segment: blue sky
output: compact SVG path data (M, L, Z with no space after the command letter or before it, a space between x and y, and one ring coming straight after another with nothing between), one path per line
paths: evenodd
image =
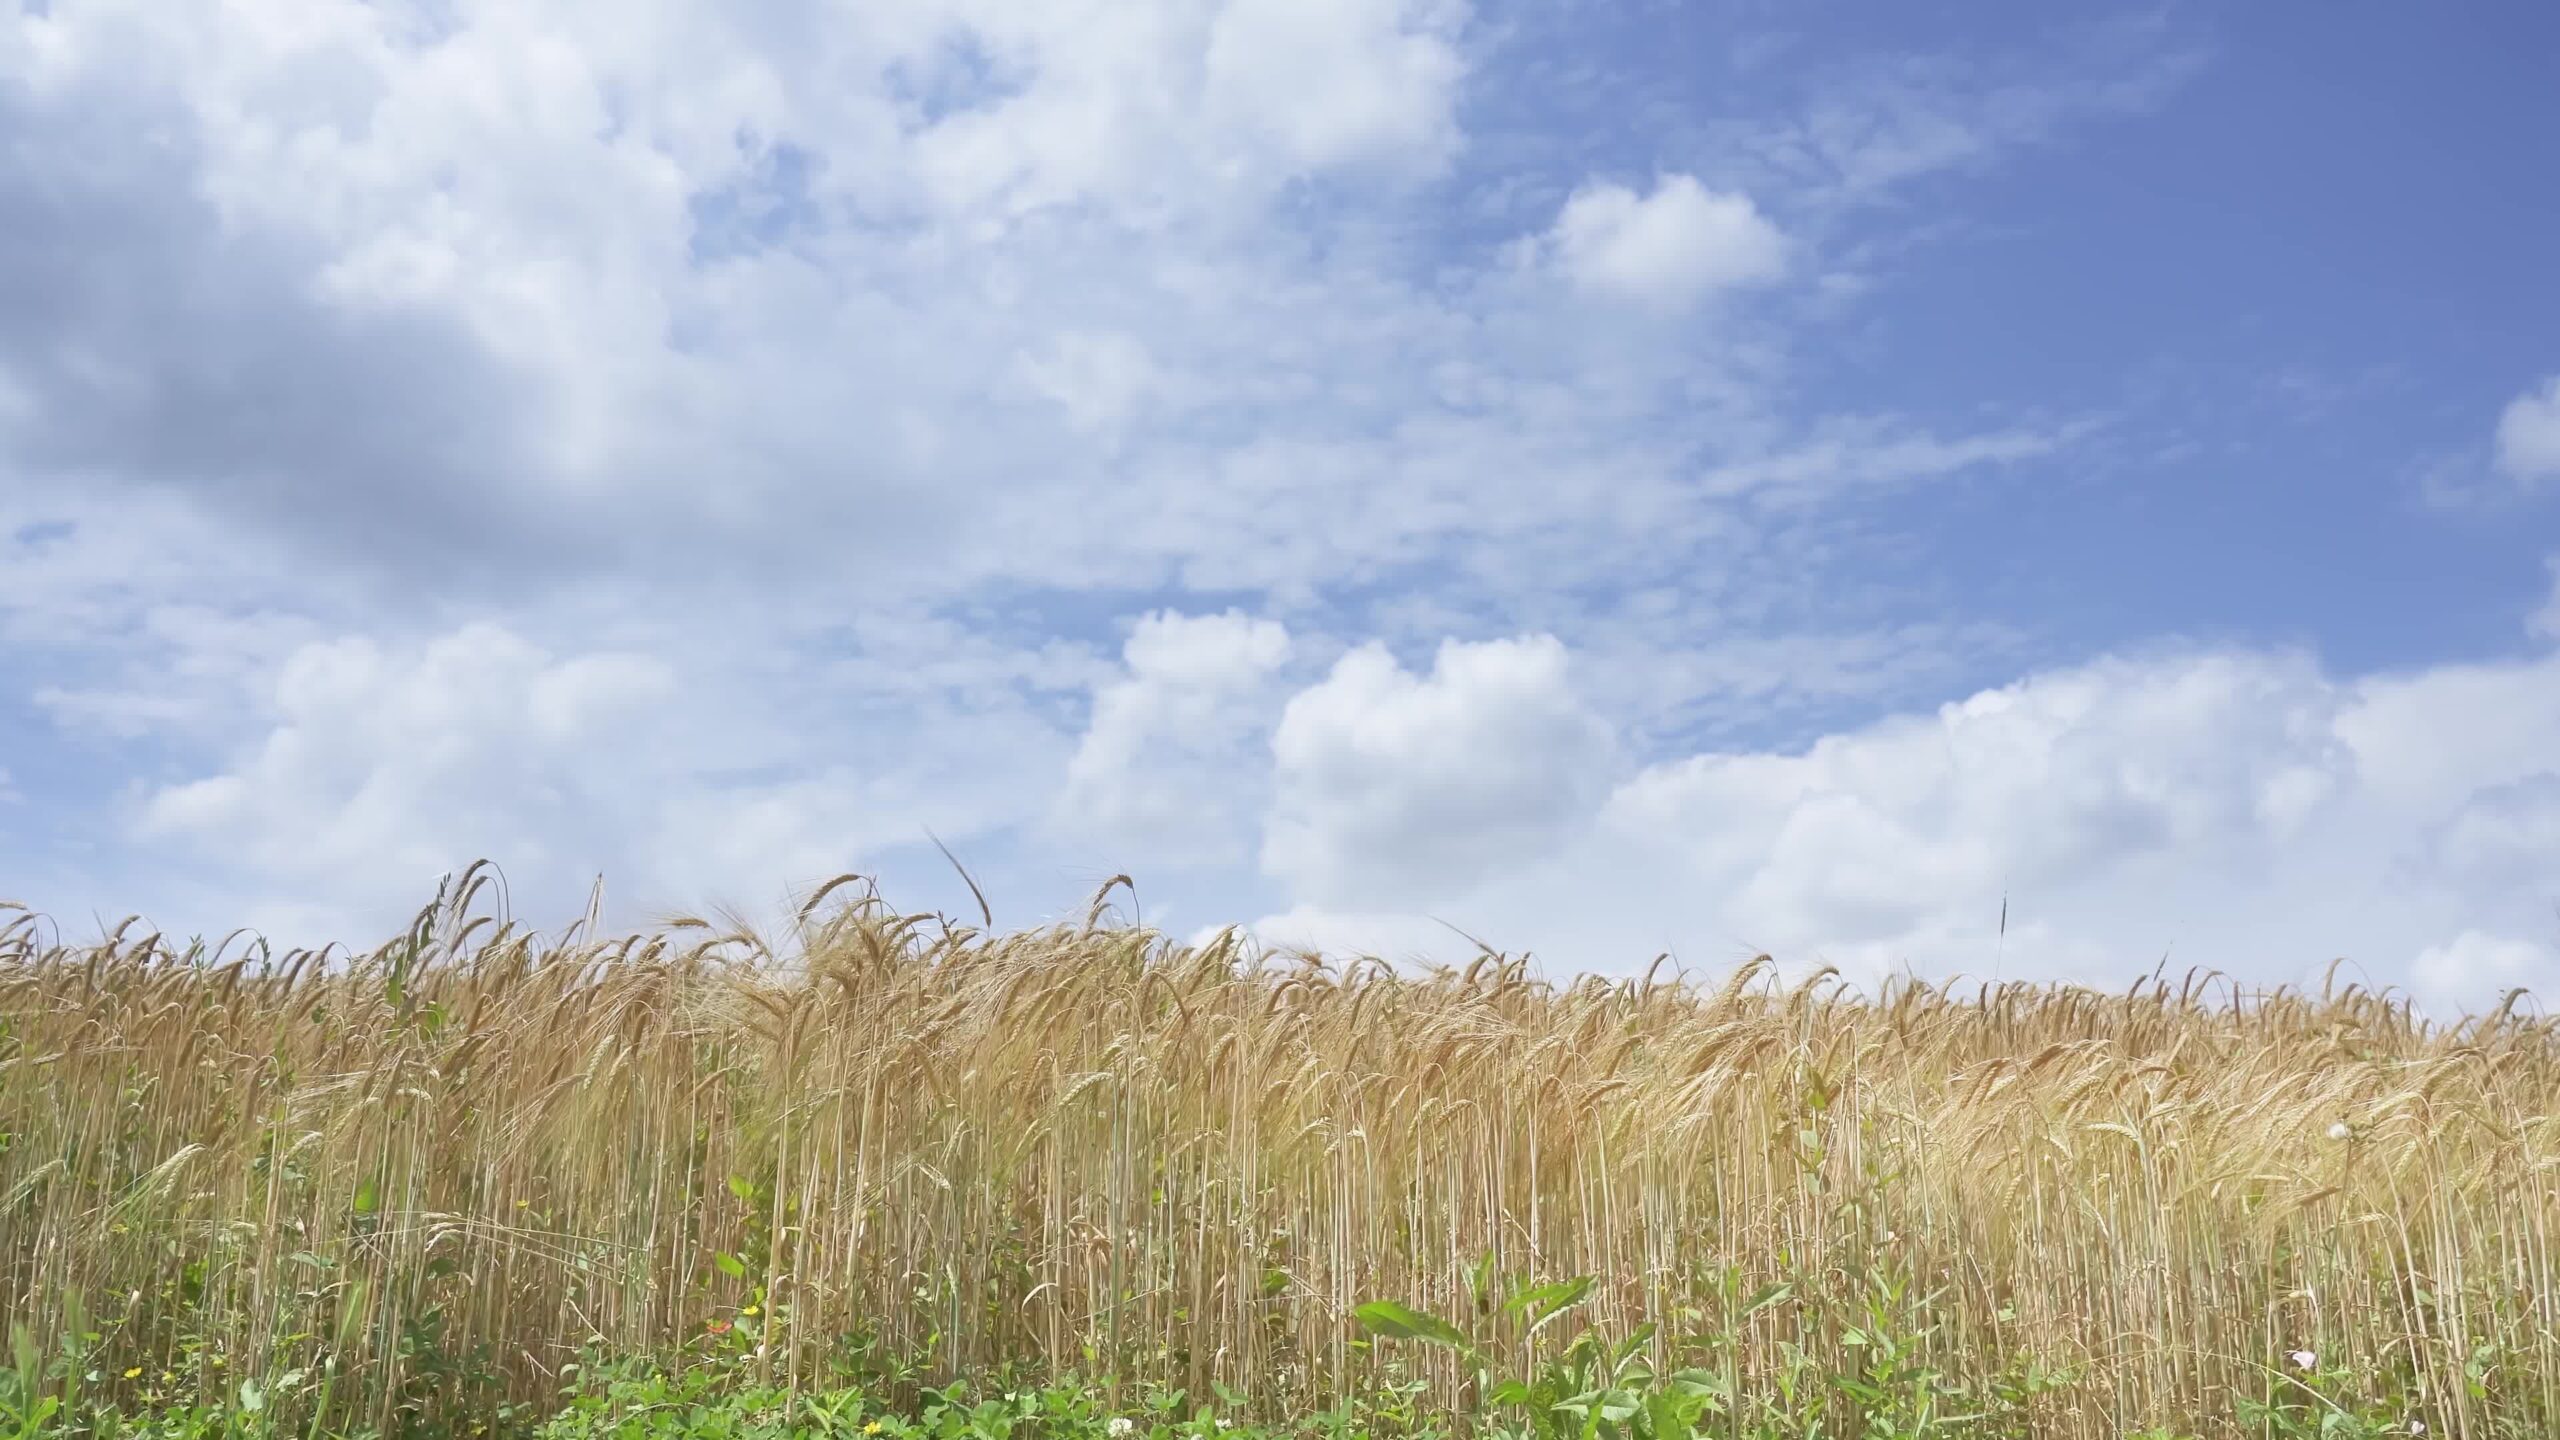
M601 872L618 923L719 903L769 916L798 888L856 869L918 907L966 904L927 831L963 855L1011 924L1075 913L1103 877L1132 872L1151 922L1421 959L1464 955L1455 926L1571 970L1634 971L1665 949L1704 973L1766 949L1790 965L2121 981L2161 960L2296 981L2337 957L2448 1012L2560 973L2560 329L2549 8L1466 3L1462 0L925 0L902 7L22 0L0 20L0 887L80 933L135 909L179 932L257 925L283 942L377 938L471 858L499 860L525 920L564 924Z

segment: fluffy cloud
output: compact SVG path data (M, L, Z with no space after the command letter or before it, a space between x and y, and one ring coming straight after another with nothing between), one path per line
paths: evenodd
M1904 717L1820 741L1800 755L1708 755L1642 772L1612 797L1611 823L1671 849L1703 874L1726 876L1725 922L1775 949L1809 948L1871 970L1916 947L1945 945L1989 922L2005 892L2040 898L2164 860L2198 862L2237 839L2247 848L2284 845L2336 789L2350 756L2333 737L2336 698L2303 661L2213 656L2173 667L2108 663L1979 694L1927 716Z
M1126 334L1073 332L1055 337L1036 354L1024 354L1019 363L1026 382L1063 409L1073 426L1082 432L1116 436L1163 380L1143 344Z
M607 875L627 921L702 902L765 907L785 892L924 841L928 827L956 840L976 835L1063 760L1063 745L986 680L899 673L867 691L798 688L799 697L863 727L831 734L775 725L767 707L731 704L737 694L792 697L795 685L705 643L664 655L618 650L560 654L502 625L479 622L409 643L350 636L295 647L249 706L249 738L209 772L145 791L129 821L141 855L189 859L199 872L225 876L237 911L155 915L171 926L264 925L282 942L369 937L424 898L437 876L481 856L500 863L514 892L543 916ZM894 756L846 759L865 739L894 743ZM913 714L919 734L868 718L885 710Z
M2560 953L2547 946L2467 929L2446 943L2429 947L2418 956L2412 970L2411 989L2422 1002L2438 1014L2479 1014L2500 1003L2508 992L2519 989L2529 991L2547 1008L2553 997L2553 985L2560 980Z
M1621 773L1589 826L1557 825L1574 807L1528 788L1510 791L1518 823L1496 809L1505 786L1489 779L1463 825L1303 827L1289 832L1299 903L1260 924L1275 942L1327 938L1458 960L1470 944L1408 918L1428 914L1566 966L1625 970L1666 948L1703 967L1766 949L1798 969L1829 960L1866 982L1904 964L1925 973L2066 975L2112 984L2165 958L2257 979L2306 977L2337 956L2442 1008L2478 1002L2494 984L2560 984L2548 949L2518 938L2548 926L2560 847L2560 657L2339 682L2297 654L2210 653L2107 661L2043 674L1940 707L1828 736L1800 751L1702 754ZM1388 754L1475 756L1477 709L1403 704ZM1338 786L1394 809L1412 782L1384 763ZM1470 871L1462 857L1481 832L1537 837L1508 851L1498 872ZM1370 666L1379 678L1337 688L1393 695L1416 684Z
M323 541L336 559L518 586L527 567L673 560L706 536L859 560L910 588L949 587L1098 547L1013 546L1023 532L1050 529L1166 373L1197 367L1200 337L1270 327L1227 310L1305 279L1285 244L1251 241L1268 206L1293 183L1431 171L1455 149L1463 7L1382 0L1021 6L950 0L805 24L767 13L667 7L319 5L172 11L108 0L70 0L0 26L0 128L26 138L26 163L0 179L0 460L184 490L207 510Z
M1364 646L1340 658L1327 678L1288 701L1273 739L1276 794L1263 852L1263 866L1313 903L1354 906L1380 899L1424 900L1464 890L1500 867L1535 857L1587 816L1603 787L1613 745L1609 729L1572 691L1563 646L1549 636L1441 646L1428 676L1411 675L1382 646Z
M971 3L922 8L938 22L918 27L927 46L961 43L989 74L919 133L921 172L936 202L1016 217L1044 207L1098 202L1151 221L1181 215L1204 197L1255 196L1291 179L1342 168L1433 169L1457 140L1452 110L1463 66L1453 40L1465 14L1460 7L1385 0L1227 0L1219 5L1155 0L1151 3L1032 7ZM916 68L928 52L910 44L895 61Z
M2555 376L2510 402L2501 414L2495 437L2496 458L2499 469L2512 479L2529 484L2560 478L2560 376Z
M1052 824L1070 843L1090 845L1097 859L1116 866L1148 862L1191 865L1233 861L1265 790L1252 754L1268 727L1272 679L1290 654L1290 639L1282 624L1231 612L1194 618L1163 612L1140 619L1124 649L1125 674L1096 690L1087 728L1067 766L1065 787Z
M1674 174L1659 179L1650 194L1640 195L1623 184L1602 181L1585 185L1570 195L1547 238L1556 261L1570 280L1590 291L1618 298L1678 308L1714 291L1772 281L1785 271L1783 236L1746 195L1710 191L1690 175Z
M1206 51L1204 110L1269 151L1291 172L1362 163L1428 169L1437 165L1458 143L1452 110L1462 65L1450 37L1464 11L1453 5L1414 5L1401 0L1234 0L1217 14Z
M413 655L396 655L360 637L306 645L288 658L274 687L274 728L233 767L221 773L155 789L143 803L137 826L144 838L187 842L265 874L336 881L353 877L413 892L478 844L531 871L550 867L564 839L560 819L583 827L598 806L621 808L612 791L644 752L677 685L668 667L645 656L608 654L556 659L500 627L473 626L435 640Z

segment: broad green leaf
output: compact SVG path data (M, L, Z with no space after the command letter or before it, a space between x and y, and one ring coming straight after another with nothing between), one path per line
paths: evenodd
M746 1274L746 1268L743 1262L736 1256L723 1252L714 1254L713 1262L718 1269L732 1278L743 1279Z
M1675 1372L1664 1378L1667 1385L1697 1388L1711 1392L1721 1393L1725 1385L1725 1376L1720 1372L1700 1367L1689 1367Z
M1539 1321L1578 1304L1588 1298L1596 1283L1595 1277L1586 1275L1572 1279L1537 1285L1516 1293L1505 1302L1503 1309L1508 1314L1529 1313Z
M1638 1328L1618 1344L1612 1357L1612 1363L1623 1363L1633 1354L1651 1342L1658 1328L1656 1324L1649 1322Z
M375 1212L378 1207L378 1189L375 1181L368 1179L359 1184L353 1202L354 1212L359 1215L369 1215Z
M1748 1318L1774 1305L1784 1302L1792 1295L1793 1283L1774 1283L1759 1290L1748 1303L1742 1313L1744 1318Z
M1356 1307L1355 1315L1361 1325L1371 1333L1387 1338L1419 1340L1460 1349L1469 1347L1465 1335L1450 1323L1435 1316L1392 1301L1375 1301Z

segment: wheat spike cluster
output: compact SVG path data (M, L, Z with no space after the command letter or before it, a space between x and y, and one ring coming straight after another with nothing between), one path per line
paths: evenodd
M1844 1314L1887 1272L1927 1294L1928 1351L1950 1369L2034 1355L2070 1371L2041 1433L2095 1439L2266 1392L2296 1349L2409 1376L2456 1434L2503 1414L2560 1417L2560 1049L2553 1024L2515 1006L2449 1026L2363 988L2244 995L2206 977L2156 977L2121 993L2019 984L1850 992L1831 976L1540 980L1517 958L1420 975L1221 943L1190 947L1107 918L1010 936L892 912L859 883L822 890L785 944L687 921L643 937L535 936L490 913L486 870L453 884L402 941L365 956L174 944L126 926L98 944L65 945L32 913L0 911L0 1311L39 1347L106 1315L136 1355L190 1327L238 1373L284 1355L338 1363L343 1396L389 1396L425 1351L482 1352L520 1395L545 1395L590 1347L664 1355L748 1329L777 1380L812 1379L849 1334L953 1372L1007 1361L1232 1389L1281 1414L1408 1365L1430 1402L1458 1408L1466 1380L1452 1359L1363 1344L1353 1307L1382 1297L1465 1318L1475 1271L1599 1278L1592 1321L1617 1333L1658 1320L1657 1348L1721 1344L1747 1383L1788 1352L1840 1352Z

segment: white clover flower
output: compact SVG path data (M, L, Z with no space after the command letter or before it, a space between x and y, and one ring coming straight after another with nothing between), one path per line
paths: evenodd
M2343 1141L2349 1139L2353 1133L2351 1128L2344 1120L2331 1123L2326 1132L2329 1139L2336 1141Z
M1136 1427L1134 1421L1127 1417L1112 1417L1107 1426L1108 1434L1116 1440L1132 1435Z
M2308 1350L2297 1350L2290 1353L2289 1357L2297 1368L2306 1371L2312 1370L2317 1362L2316 1352Z

